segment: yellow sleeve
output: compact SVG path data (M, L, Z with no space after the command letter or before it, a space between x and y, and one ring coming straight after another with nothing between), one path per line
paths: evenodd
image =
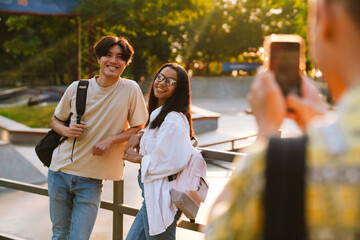
M263 221L262 198L264 187L265 155L265 144L259 143L252 147L245 158L238 161L238 165L234 171L230 180L219 198L214 205L210 214L209 221L206 231L206 239L212 239L216 240L225 239L260 239Z

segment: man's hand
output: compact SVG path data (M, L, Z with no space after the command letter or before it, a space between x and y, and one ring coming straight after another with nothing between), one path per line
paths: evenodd
M133 148L139 149L139 144L142 136L144 132L139 132L141 133L134 134L130 137L125 147L124 153L125 153L130 149L135 149Z
M95 144L92 149L92 154L95 156L100 156L104 155L105 152L108 151L113 143L113 138L111 135L103 140Z
M262 138L266 138L273 134L277 134L279 128L282 122L286 115L286 110L285 99L281 90L276 80L274 75L271 71L267 71L262 67L260 67L257 73L251 86L250 92L247 96L247 99L250 104L258 125L258 139Z
M295 121L303 131L314 116L322 116L328 111L328 107L326 103L322 100L321 95L316 85L312 82L310 78L303 76L302 79L301 90L302 96L299 96L292 94L289 95L286 100L287 107L293 111L288 113L287 116Z
M85 130L89 130L88 129L85 122L81 121L80 124L73 124L70 126L66 128L65 132L65 136L69 138L77 138L81 136Z
M128 149L125 153L123 157L124 160L127 160L134 163L141 163L141 161L143 157L143 156L137 153L134 149L130 148L131 149Z

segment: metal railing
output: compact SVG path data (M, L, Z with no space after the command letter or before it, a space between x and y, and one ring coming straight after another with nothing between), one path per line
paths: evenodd
M101 201L100 208L112 211L113 213L113 240L118 240L123 239L123 217L125 213L125 215L136 216L139 210L135 208L128 206L124 203L124 181L123 180L119 181L114 181L113 190L113 202L105 201ZM48 189L44 187L32 184L1 178L0 179L0 187L4 187L7 188L45 196L48 196ZM202 151L202 154L206 161L217 161L232 162L235 157L242 157L246 154L225 151L208 149L204 148L197 148ZM183 228L194 231L201 232L201 229L204 229L205 225L198 223L192 223L187 220L183 220L176 226Z
M251 135L239 138L229 139L231 140L220 141L208 144L201 145L200 147L202 148L206 148L212 146L220 145L222 144L231 143L231 151L236 150L238 150L235 147L235 143L236 141L240 141L257 137L257 134L252 134L254 135ZM281 129L278 129L277 135L280 137L281 137L282 131Z
M199 146L205 148L212 146L214 146L222 144L231 143L231 150L235 150L235 142L238 141L249 139L257 136L257 134L255 134L248 136L239 138L229 139L231 140L220 141L208 144L203 145Z

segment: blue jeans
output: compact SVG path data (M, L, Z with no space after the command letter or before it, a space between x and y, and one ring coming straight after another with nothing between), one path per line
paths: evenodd
M80 240L89 239L97 216L98 210L101 200L102 187L103 185L102 180L87 178L64 173L60 171L56 172L49 170L48 173L48 187L50 206L50 216L52 223L52 231L53 233L52 240L64 239L71 240Z
M158 235L149 236L149 225L147 216L145 200L144 200L141 208L136 216L136 217L132 225L126 238L126 240L144 240L142 239L149 240L168 240L175 239L176 233L176 229L177 221L181 215L181 211L179 209L177 212L175 216L175 218L173 222L166 230L166 231ZM138 183L142 191L142 196L144 199L144 187L142 183L141 182L141 172L139 169L138 179Z

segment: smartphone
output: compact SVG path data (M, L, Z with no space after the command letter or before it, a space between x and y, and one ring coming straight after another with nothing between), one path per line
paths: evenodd
M304 41L302 37L298 35L288 34L271 34L273 35L266 36L264 40L264 64L265 68L274 72L276 79L279 84L284 95L291 93L301 95L300 87L301 85L301 74L304 73L306 67L305 60Z

